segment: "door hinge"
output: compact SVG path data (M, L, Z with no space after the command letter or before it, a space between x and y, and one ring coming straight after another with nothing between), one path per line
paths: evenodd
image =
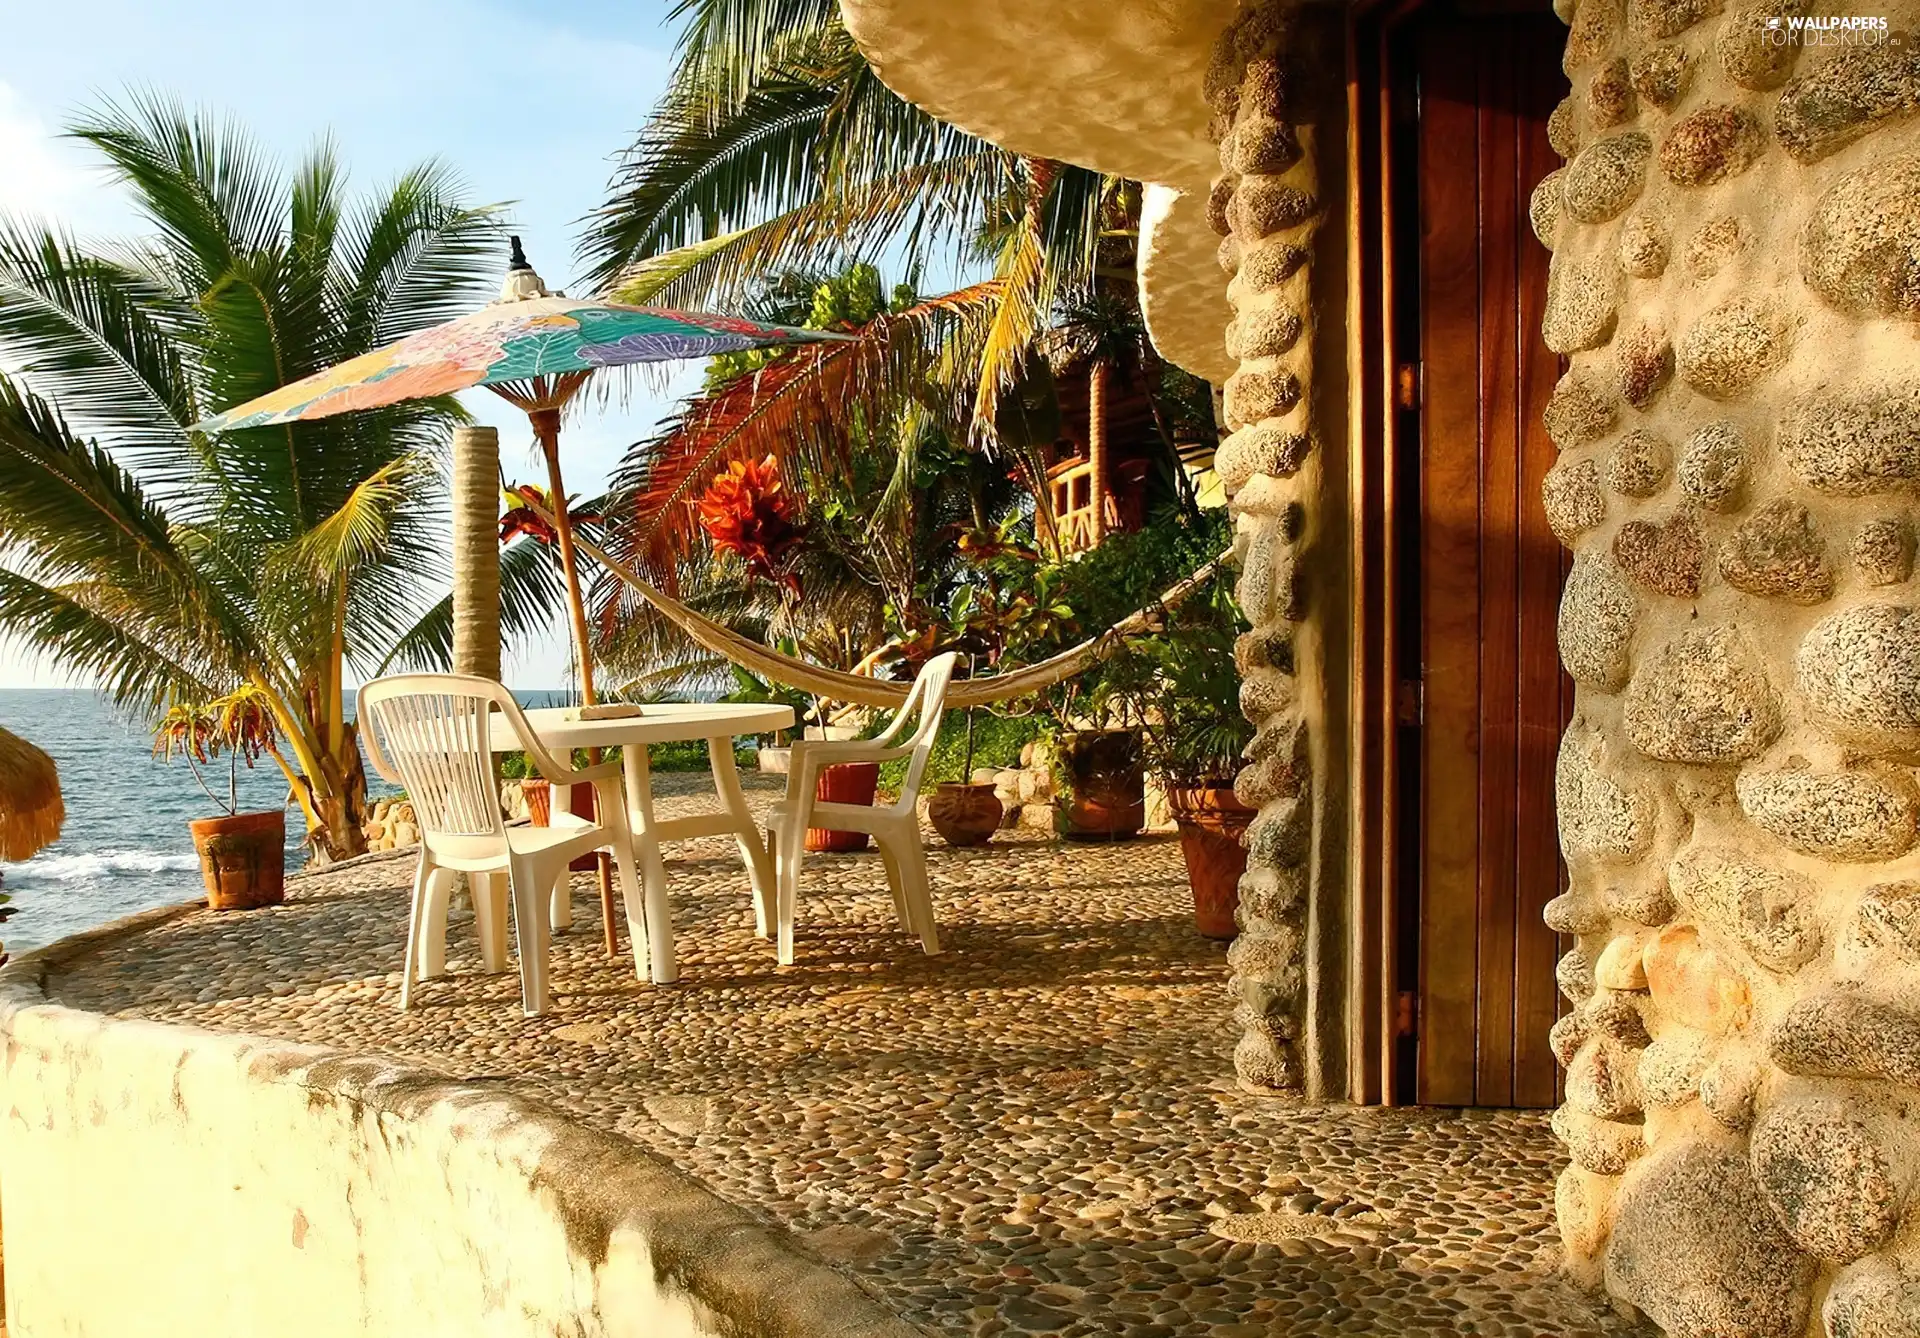
M1419 1010L1417 995L1411 991L1403 991L1397 994L1394 1021L1394 1034L1397 1039L1416 1036Z
M1418 409L1422 402L1422 365L1418 362L1401 363L1395 370L1395 396L1398 406L1403 409Z
M1403 679L1396 685L1395 710L1397 723L1403 726L1421 726L1424 722L1424 685L1421 679Z

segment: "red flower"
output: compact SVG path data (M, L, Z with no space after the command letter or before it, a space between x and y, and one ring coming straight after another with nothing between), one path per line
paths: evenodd
M535 503L551 513L553 508L546 491L536 485L524 484L505 490L506 499L520 503L503 513L500 524L500 539L503 545L519 535L526 535L545 545L552 545L558 540L554 530L534 509ZM596 523L604 518L599 512L569 507L568 519L575 528L583 524Z
M770 454L760 461L737 461L713 480L697 504L698 519L717 551L738 555L755 575L779 584L797 597L800 583L785 567L802 538L794 521L795 503L781 479L776 459Z

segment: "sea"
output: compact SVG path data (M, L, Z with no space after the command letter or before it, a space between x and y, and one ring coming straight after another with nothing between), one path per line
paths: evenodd
M152 757L152 739L144 721L119 711L109 699L89 689L0 689L0 724L51 754L58 766L67 816L60 839L23 863L0 862L0 890L10 898L11 916L0 927L0 942L14 955L141 910L203 896L200 871L187 828L190 819L218 815L221 810L195 781L186 761L163 762ZM241 764L237 782L241 811L287 808L287 858L289 871L304 865L304 824L297 806L288 804L288 784L269 757L252 770ZM209 786L225 797L229 769L225 761L200 769ZM560 693L518 693L527 705L559 704ZM375 797L392 790L369 770L369 793Z

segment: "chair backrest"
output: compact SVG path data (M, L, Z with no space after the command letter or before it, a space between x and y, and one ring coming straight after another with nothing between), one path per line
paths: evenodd
M491 712L498 710L511 721L522 746L543 773L565 772L539 744L512 694L497 681L470 675L412 674L380 678L362 686L357 697L362 739L378 773L406 789L424 837L452 843L468 854L504 846L505 828L490 737Z
M880 742L892 746L912 747L913 751L901 790L900 807L914 807L943 715L945 697L958 657L956 652L947 652L928 660L921 669L908 696L886 731L880 737ZM913 733L905 741L895 741L910 717L914 718Z

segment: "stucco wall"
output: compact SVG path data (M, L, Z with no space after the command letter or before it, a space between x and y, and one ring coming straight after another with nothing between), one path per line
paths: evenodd
M145 1335L450 1335L644 1335L649 1338L760 1334L810 1338L904 1338L918 1331L894 1319L849 1282L627 1142L584 1129L488 1087L279 1042L101 1017L44 1002L42 974L86 942L67 941L0 971L0 1033L4 1033L4 1123L0 1125L0 1219L5 1221L7 1326L15 1338L141 1338Z
M1555 1124L1573 1156L1557 1200L1570 1268L1684 1336L1907 1338L1920 1333L1920 1229L1912 1198L1920 1168L1920 784L1920 593L1913 584L1913 505L1920 474L1915 322L1920 312L1920 65L1914 0L1818 10L1889 18L1894 40L1805 48L1782 29L1810 7L1789 1L1723 9L1720 0L1576 0L1565 62L1575 90L1550 127L1567 165L1533 197L1535 227L1554 250L1544 335L1571 363L1546 419L1562 455L1544 490L1549 517L1576 557L1559 616L1562 659L1579 683L1576 716L1561 751L1557 798L1572 889L1548 908L1549 923L1579 939L1559 975L1577 1009L1553 1031L1568 1089Z

